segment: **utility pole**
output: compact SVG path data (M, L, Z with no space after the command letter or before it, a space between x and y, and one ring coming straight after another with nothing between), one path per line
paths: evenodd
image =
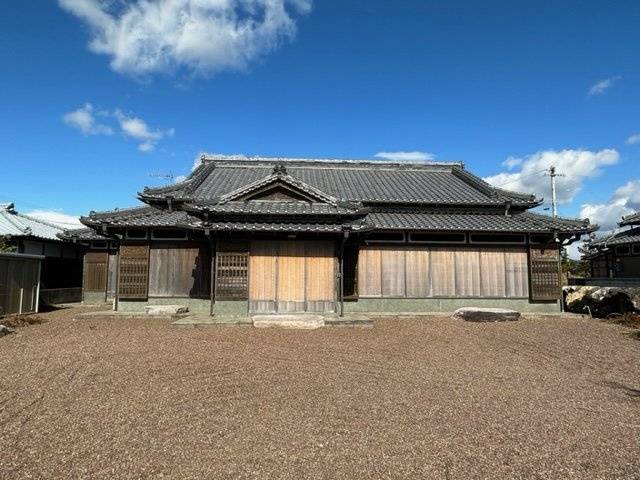
M556 173L556 166L550 166L548 175L550 176L551 182L552 204L552 216L557 218L557 203L556 184L556 180L555 180L557 176L563 176L565 175Z

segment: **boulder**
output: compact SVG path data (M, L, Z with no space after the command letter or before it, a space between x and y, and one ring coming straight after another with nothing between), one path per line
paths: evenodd
M521 315L520 312L508 309L495 308L465 307L457 309L453 314L451 318L474 322L491 322L514 321L519 320Z
M15 332L15 330L4 325L0 324L0 337L10 334Z
M172 315L183 314L188 312L188 307L180 305L154 305L150 306L145 306L145 313L149 315Z
M571 286L564 288L565 310L574 313L591 313L592 316L604 318L611 314L616 313L622 314L640 310L640 288L603 287L591 286Z

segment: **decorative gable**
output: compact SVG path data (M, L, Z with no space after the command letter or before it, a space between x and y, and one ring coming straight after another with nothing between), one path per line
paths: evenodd
M260 189L251 192L244 197L240 197L236 200L255 201L261 201L298 202L302 201L307 202L315 202L319 200L290 186L280 182L275 182Z
M239 188L227 194L220 198L220 204L224 204L230 201L250 201L254 200L267 201L278 201L326 203L335 206L339 202L336 198L321 191L316 188L297 179L288 174L284 165L279 164L275 166L272 174L268 176Z

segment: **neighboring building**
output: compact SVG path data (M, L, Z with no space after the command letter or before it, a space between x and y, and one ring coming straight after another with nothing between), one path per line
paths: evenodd
M58 234L63 233L63 228L51 223L16 212L13 202L8 204L0 204L0 237L18 253L33 255L43 255L41 274L41 289L79 288L82 283L82 247L59 239Z
M595 278L635 278L640 279L640 212L623 217L618 224L623 230L590 242L584 250L584 258L590 262L591 270L591 276Z
M525 311L558 311L560 291L559 248L595 230L587 221L553 218L527 211L541 203L536 197L497 189L470 173L460 163L406 164L361 161L306 160L273 158L235 159L204 155L201 164L185 181L163 188L145 188L138 197L146 206L98 213L94 212L80 220L99 234L116 240L120 243L91 267L91 278L107 278L101 272L113 271L112 287L120 310L138 310L149 304L179 304L220 315L241 315L270 312L380 312L447 311L464 305L513 307Z

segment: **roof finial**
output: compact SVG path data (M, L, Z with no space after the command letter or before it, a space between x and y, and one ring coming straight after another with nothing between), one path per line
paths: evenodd
M273 174L280 175L286 175L287 173L287 171L285 165L282 163L276 163L278 164L274 165Z

